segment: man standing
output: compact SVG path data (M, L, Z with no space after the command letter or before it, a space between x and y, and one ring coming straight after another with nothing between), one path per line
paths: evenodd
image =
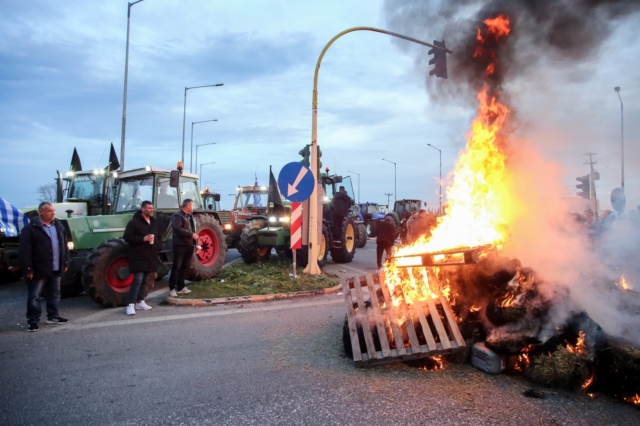
M65 229L59 220L55 219L55 210L51 203L44 202L39 205L38 210L39 217L34 218L22 231L20 236L19 255L21 265L28 288L27 312L28 332L35 332L39 331L39 323L42 310L38 296L44 286L46 290L46 296L47 324L65 324L70 321L59 316L58 308L60 297L60 286L61 274L67 270L69 262L69 257Z
M348 216L350 208L353 203L353 201L347 193L344 186L340 186L339 191L334 196L333 203L334 207L333 224L333 231L335 240L340 241L343 239L342 230L344 219Z
M194 246L200 237L195 231L195 221L192 214L193 208L193 200L189 199L185 199L180 210L171 216L171 223L173 234L173 263L170 276L169 285L171 297L177 297L177 293L187 294L191 292L185 285L185 276L190 267L194 251Z
M382 268L382 255L385 250L387 259L389 259L392 255L392 249L394 245L395 237L395 227L393 219L389 216L378 223L376 242L377 247L376 251L377 259L377 265L378 269Z
M154 209L151 201L142 201L141 210L137 211L126 226L123 238L129 245L129 271L133 274L134 278L129 290L128 297L127 315L136 315L136 309L143 310L149 310L153 308L145 303L145 297L146 285L149 275L157 272L159 261L159 254L162 244L161 236L159 235L156 220L153 216Z

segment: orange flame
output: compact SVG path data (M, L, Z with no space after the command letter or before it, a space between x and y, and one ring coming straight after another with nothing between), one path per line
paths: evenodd
M515 300L515 296L511 294L508 294L501 302L499 305L501 308L504 308L512 306Z
M582 390L586 390L592 383L594 379L594 374L592 374L590 378L586 380L584 384L582 386Z
M427 371L436 371L444 369L444 356L440 355L439 356L435 356L429 357L434 363L433 367L429 368L425 367L420 367L420 370Z
M579 336L577 341L576 346L573 346L567 342L567 350L571 353L576 353L581 354L585 353L586 349L587 349L585 344L584 342L585 334L582 330L580 331L579 332Z
M473 305L470 309L470 312L477 312L481 310L481 307Z
M636 395L628 397L626 397L623 399L627 402L629 402L636 405L640 405L640 394L636 394Z
M511 30L509 25L510 23L509 17L500 14L497 18L483 20L483 22L487 27L485 35L483 37L482 29L478 28L476 37L477 45L473 54L474 59L487 55L489 62L486 69L486 75L492 75L495 71L495 63L496 57L494 49L489 51L485 50L485 46L489 40L487 39L490 37L495 41L502 41L507 37Z
M615 284L624 290L629 290L631 287L628 283L624 275L623 273L620 278L620 282Z

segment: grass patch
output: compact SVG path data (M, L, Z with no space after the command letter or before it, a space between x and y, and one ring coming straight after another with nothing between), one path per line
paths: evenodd
M179 295L183 298L198 299L206 299L224 297L259 295L321 289L335 286L339 284L338 276L332 275L311 276L302 273L303 268L298 268L298 280L288 277L292 270L291 262L287 259L273 259L267 262L248 265L243 262L237 262L225 268L214 278L189 285L191 293L187 295Z

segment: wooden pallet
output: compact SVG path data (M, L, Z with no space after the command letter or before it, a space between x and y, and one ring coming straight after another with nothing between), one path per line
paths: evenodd
M401 300L400 306L394 308L389 289L385 282L384 271L379 271L376 275L369 274L349 279L341 279L347 307L348 325L354 361L357 366L365 367L459 352L466 346L446 297L407 304L400 287L394 288L394 295Z

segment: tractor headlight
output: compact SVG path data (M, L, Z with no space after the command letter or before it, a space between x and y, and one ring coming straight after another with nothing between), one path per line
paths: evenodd
M275 216L271 216L270 218L269 216L269 222L271 223L275 223L277 220Z
M290 219L289 217L281 217L280 216L279 221L283 223L288 223Z
M224 227L224 229L229 230L231 229L231 224L225 224Z
M74 250L74 242L72 241L68 241L67 245L69 250Z

